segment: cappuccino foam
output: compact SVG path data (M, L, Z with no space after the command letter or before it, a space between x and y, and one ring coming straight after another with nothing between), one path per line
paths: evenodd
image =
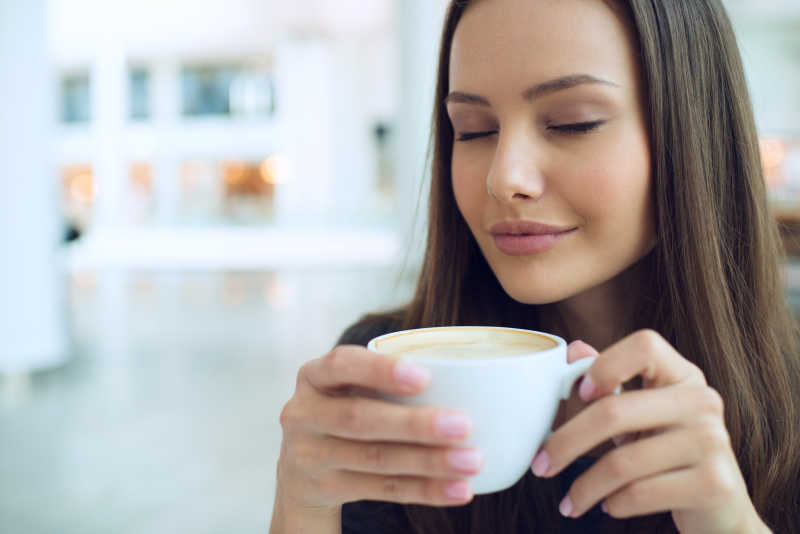
M510 357L526 355L557 347L556 342L544 336L502 329L494 330L466 328L462 330L450 331L419 331L412 334L401 334L381 340L376 349L380 352L392 355L414 357L455 359L481 359Z

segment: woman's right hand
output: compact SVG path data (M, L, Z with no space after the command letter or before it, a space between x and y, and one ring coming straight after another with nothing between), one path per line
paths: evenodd
M323 357L307 362L298 373L295 393L283 408L280 419L283 430L283 439L278 467L277 491L283 500L291 502L292 508L317 512L336 509L346 502L372 500L443 506L464 505L474 496L467 477L477 474L482 464L478 451L457 446L469 436L471 424L466 415L442 408L407 406L376 399L375 392L382 392L394 395L413 395L422 391L430 380L429 373L410 383L401 377L415 376L406 365L395 358L371 352L361 346L341 345Z

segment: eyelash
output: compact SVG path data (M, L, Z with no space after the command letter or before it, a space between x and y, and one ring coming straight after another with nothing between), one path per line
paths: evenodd
M560 134L568 135L581 134L585 134L590 132L604 123L604 120L558 125L548 125L546 130ZM494 129L493 131L477 132L469 132L460 134L455 140L465 142L478 138L487 137L498 132Z

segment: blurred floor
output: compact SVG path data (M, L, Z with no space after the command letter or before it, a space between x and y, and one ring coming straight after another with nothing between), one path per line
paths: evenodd
M0 383L0 533L65 533L265 533L274 494L274 471L281 438L279 412L294 390L295 372L304 361L324 354L346 326L365 312L404 302L412 292L411 278L398 279L398 269L366 268L259 273L187 273L159 274L118 272L72 275L68 280L68 313L76 356L63 368L31 376L5 377ZM800 289L800 263L787 270L789 286ZM794 289L789 295L797 312L800 299Z
M372 268L353 270L316 270L264 273L189 273L179 274L117 273L73 275L68 281L68 309L76 355L66 367L40 374L0 378L0 533L264 533L270 516L274 490L274 471L281 438L279 412L294 390L295 372L304 361L326 353L346 326L365 312L404 302L411 294L411 282L398 279L399 269Z

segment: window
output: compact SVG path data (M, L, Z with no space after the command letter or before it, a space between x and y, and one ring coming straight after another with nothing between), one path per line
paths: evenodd
M230 91L230 105L232 114L245 116L270 115L275 112L275 101L274 86L271 78L268 74L256 71L247 71L239 74L233 81Z
M127 205L130 222L141 224L149 222L152 217L154 209L153 171L152 166L149 162L143 161L135 161L130 163L129 172L129 188L127 200Z
M275 189L280 177L273 163L273 159L268 158L264 163L239 161L229 161L222 164L222 174L224 186L223 209L224 214L228 220L249 223L255 223L272 219L274 215L274 205Z
M64 216L72 226L82 231L88 227L92 216L96 195L96 184L93 170L90 164L79 163L62 166L61 170L62 192L62 208Z
M235 69L231 67L219 66L204 66L200 67L183 67L181 79L183 103L182 112L186 116L230 115L229 93L231 84L235 76Z
M239 65L205 65L184 67L181 74L182 96L182 112L184 116L265 116L273 114L275 110L274 84L269 73L259 68L251 68Z
M290 173L289 163L283 154L274 154L261 161L219 161L201 160L185 161L181 168L181 204L180 209L182 221L190 223L203 224L213 221L228 223L259 224L273 220L275 215L275 194L278 186L290 180Z
M129 73L130 105L130 118L134 120L146 120L150 118L150 72L145 68L132 68Z
M62 76L60 86L60 116L63 123L87 123L90 119L90 80L88 72L67 74Z

